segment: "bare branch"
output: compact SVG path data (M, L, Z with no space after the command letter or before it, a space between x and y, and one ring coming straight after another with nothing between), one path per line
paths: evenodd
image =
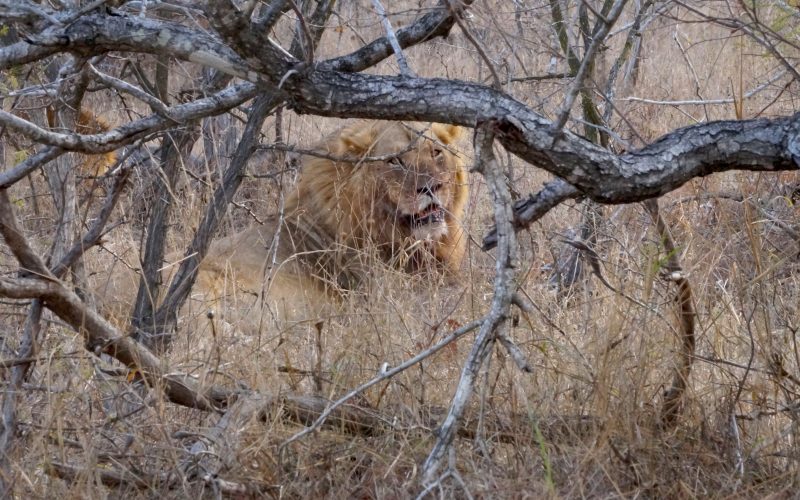
M67 152L67 150L51 146L42 149L42 150L26 159L7 171L0 173L0 189L4 189L14 184L45 164L55 159L59 156Z
M121 92L127 93L146 103L154 112L166 118L171 119L170 112L165 103L153 95L139 88L124 81L105 74L97 70L93 65L89 64L89 69L97 80L104 84Z
M608 18L598 18L599 27L592 35L592 41L586 52L572 84L566 94L560 115L552 126L554 130L561 130L566 123L577 95L583 88L585 80L589 74L590 69L598 52L611 28L618 18L628 0L618 0L609 13Z
M454 331L448 336L433 346L427 349L399 365L382 371L379 375L350 391L342 397L332 403L304 430L294 435L283 443L282 448L293 442L298 440L319 428L332 413L338 408L354 397L366 390L382 381L390 379L396 375L417 364L431 356L464 335L481 326L483 320L477 320L466 324Z
M453 4L453 0L448 0L451 10L453 10L453 15L463 34L471 43L489 70L490 74L492 75L493 85L495 89L502 89L502 82L495 65L487 53L483 45L472 33L461 14Z
M77 295L50 273L39 256L32 250L20 231L7 192L4 188L0 193L0 232L9 248L22 265L38 274L37 278L10 278L0 277L0 295L17 299L41 299L44 305L78 332L84 334L87 349L96 354L103 352L112 356L127 366L138 369L150 384L162 388L171 401L184 406L213 411L225 406L233 394L213 388L203 389L191 378L181 375L170 374L163 361L130 337L121 336L109 322L95 311L87 307Z
M57 133L39 127L30 122L0 109L0 123L20 132L33 140L65 150L96 154L113 151L140 138L146 137L173 126L176 121L180 122L192 120L220 113L237 106L251 99L258 93L254 85L245 83L231 86L209 97L178 105L165 109L167 117L156 114L129 123L101 134L85 135L74 133ZM54 155L56 151L50 151L45 155L45 151L35 157L37 162L45 163L44 157ZM29 164L24 167L19 167L19 172L36 169ZM18 178L20 174L16 173L13 177ZM6 185L5 180L1 185Z
M402 76L409 77L415 76L408 64L403 53L402 47L400 45L384 8L380 0L372 0L372 3L377 13L381 20L387 38L394 53Z
M517 251L515 233L511 222L513 217L511 196L503 174L495 158L493 150L495 133L499 124L490 121L479 125L476 129L475 144L476 169L482 173L486 181L494 203L495 221L498 237L495 265L494 294L489 312L482 321L480 329L465 363L447 415L444 419L437 434L437 440L423 466L423 482L429 484L435 481L444 459L449 453L481 368L489 358L495 339L495 331L508 317L510 305L516 288L514 281Z
M562 202L579 196L580 192L573 186L559 179L546 183L542 190L514 203L513 209L514 213L513 225L516 231L526 228L543 217L548 212ZM497 229L493 228L483 239L483 250L489 250L496 247L498 240Z
M399 46L403 49L439 37L446 37L455 23L455 14L446 7L448 0L443 0L435 10L425 15L410 26L397 31L396 36ZM328 70L348 72L358 72L371 67L390 56L393 52L392 43L385 37L364 46L350 54L321 62L318 67L323 70ZM474 0L462 0L459 6L453 8L465 9L472 4Z

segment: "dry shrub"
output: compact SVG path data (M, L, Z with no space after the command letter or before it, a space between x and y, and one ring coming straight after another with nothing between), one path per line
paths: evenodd
M469 416L483 424L457 441L457 474L432 491L434 495L490 497L792 497L798 486L797 394L800 389L799 312L797 174L730 173L690 182L661 201L694 291L699 340L683 416L675 430L658 427L659 406L679 349L672 285L661 279L665 255L645 210L637 205L607 207L597 235L604 276L619 291L647 305L643 307L610 290L591 275L564 293L549 280L563 237L582 217L573 203L558 208L519 237L522 246L518 274L520 289L535 305L534 313L517 313L507 330L526 355L534 371L523 375L498 347L482 377ZM182 464L186 448L211 429L218 418L167 404L154 392L132 385L107 361L86 354L79 336L48 315L48 334L31 380L20 403L21 443L14 458L15 490L22 497L212 496L214 488L178 482L171 490L154 480L145 487L102 485L103 470L126 470L146 479ZM170 354L175 366L209 384L248 388L275 395L301 393L335 399L377 373L385 362L394 367L484 312L492 294L493 258L472 244L459 280L375 268L371 288L355 292L338 314L320 321L244 336L234 330L216 332L215 343L198 351L193 336L178 337ZM451 397L472 337L467 336L406 372L363 393L352 402L377 413L386 425L362 436L326 428L284 448L281 444L301 428L275 410L241 428L240 446L221 474L226 480L249 485L265 496L397 498L419 494L420 465L433 444L432 433ZM741 73L745 90L756 87L772 74L774 62L758 53L753 43L720 27L680 23L663 16L645 30L639 77L624 94L658 100L728 98ZM509 1L476 4L471 25L498 65L512 77L546 73L553 52L547 3L537 3L517 19ZM233 120L210 130L205 145L196 147L176 195L169 250L183 249L226 162L220 152L216 164L206 146L223 144L226 129L239 126ZM666 106L636 101L620 101L611 127L632 147L695 121L735 118L733 105ZM292 163L282 152L260 152L249 171L253 176L242 187L221 232L229 234L278 209L281 190L293 183ZM132 222L113 231L85 259L90 272L137 261L152 172L141 171L121 209ZM408 57L420 75L485 81L486 64L457 29L451 37L409 50ZM380 23L359 2L344 2L335 27L324 38L318 57L346 52L380 33ZM38 173L29 184L15 186L13 193L30 239L44 252L54 213ZM547 116L556 116L563 94L563 81L512 82L504 89ZM339 125L336 121L283 112L282 134L285 142L305 148ZM775 85L745 101L745 117L792 113L794 96ZM473 175L467 228L477 242L492 223L482 179ZM3 357L12 358L26 309L5 301L0 304ZM548 177L533 166L509 157L505 165L519 194L534 191ZM44 473L52 462L73 463L80 473L68 482ZM416 16L416 2L401 2L391 8ZM12 260L3 247L0 271L12 272ZM267 139L274 138L275 122L271 117L263 129ZM373 71L394 72L394 62L388 59ZM188 70L172 83L177 88L194 76ZM293 27L286 25L275 36L285 43ZM623 40L612 37L608 54L616 54Z

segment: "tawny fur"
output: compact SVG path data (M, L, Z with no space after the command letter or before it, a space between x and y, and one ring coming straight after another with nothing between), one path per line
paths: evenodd
M114 165L117 159L117 155L115 151L96 155L84 155L80 163L80 173L84 176L102 176ZM81 108L78 113L75 130L78 134L87 135L98 134L110 130L111 126L102 118L98 116L91 111ZM51 107L47 107L46 112L48 124L51 128L56 127L56 123L55 110Z

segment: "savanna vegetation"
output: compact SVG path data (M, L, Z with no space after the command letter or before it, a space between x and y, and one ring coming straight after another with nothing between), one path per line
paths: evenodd
M800 89L800 10L796 1L568 0L272 0L97 0L0 0L0 368L3 386L0 431L0 484L4 497L319 497L790 498L800 488L800 210L800 115L795 115ZM282 221L303 166L332 152L317 145L355 119L405 121L434 159L446 149L469 168L468 196L459 225L469 242L456 270L408 265L425 241L392 248L390 256L367 244L354 246L358 280L338 282L304 318L252 315L234 300L198 305L191 292L200 262L229 237ZM377 159L406 169L408 149L399 148ZM429 123L459 125L466 133L436 138ZM268 260L249 277L258 283Z

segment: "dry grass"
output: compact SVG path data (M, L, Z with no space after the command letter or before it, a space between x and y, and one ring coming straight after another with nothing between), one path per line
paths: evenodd
M798 439L800 261L797 243L780 225L799 226L800 214L790 195L799 182L796 175L733 173L693 181L661 201L694 291L699 344L684 411L677 428L666 431L658 426L658 412L679 348L672 286L659 275L664 257L646 211L638 205L606 207L598 232L605 276L617 289L649 306L643 309L589 277L564 294L549 280L554 257L563 251L562 236L581 219L574 204L559 207L521 236L519 284L538 312L516 316L508 331L533 365L533 374L521 374L498 348L475 394L470 418L486 420L476 436L457 440L457 474L431 493L448 497L681 498L795 497L800 475ZM181 464L185 450L217 421L200 412L179 408L107 371L112 365L85 352L79 335L47 315L48 335L19 407L22 435L14 456L15 490L19 498L156 497L213 496L195 483L170 490L148 478ZM233 330L221 332L215 348L198 350L196 341L181 336L170 355L175 367L215 384L246 387L272 394L313 392L332 400L377 373L383 363L397 365L485 312L492 293L493 260L476 245L492 222L483 180L474 175L467 227L474 240L461 278L451 281L428 275L407 276L376 267L372 287L354 295L337 316L325 318L321 338L314 324L286 325L252 337ZM398 498L419 494L420 465L433 444L431 428L448 404L470 345L469 335L415 367L363 394L354 402L398 423L361 436L327 428L283 449L281 444L301 428L282 418L279 409L242 427L240 446L221 476L230 481L259 486L264 496L297 497ZM776 63L751 41L720 28L662 17L646 28L638 81L617 94L667 100L726 98L737 92L740 76L744 90L756 87L776 72ZM553 51L547 3L535 2L521 18L524 34L518 33L512 1L478 4L471 23L504 75L545 74ZM676 128L700 121L735 118L733 105L667 106L620 100L612 128L634 148ZM486 81L488 70L463 35L457 34L408 51L411 65L420 75ZM381 32L373 12L345 2L317 57L346 52ZM13 190L30 237L44 252L52 225L45 184L37 177ZM169 245L178 250L187 241L213 185L186 178ZM505 90L549 117L557 116L564 86L562 80L510 83ZM293 181L290 172L275 181L248 179L236 200L259 217L276 209L279 189ZM795 84L784 93L782 79L745 102L744 118L793 113ZM286 141L304 148L337 126L337 121L284 114ZM26 308L0 301L3 358L12 358ZM134 221L112 232L104 247L135 262L140 228ZM535 191L548 175L511 158L506 165L519 193ZM107 471L128 471L144 478L144 486L107 487L100 478ZM143 175L120 211L137 214L148 179ZM107 269L113 258L107 250L94 250L86 257L89 270ZM624 33L613 38L594 78L601 79L621 45ZM253 223L253 216L235 207L224 227L229 232ZM78 473L66 482L46 472L54 462L73 464ZM397 2L410 9L394 23L400 26L417 16L416 2ZM176 89L193 71L179 66L172 83ZM2 273L12 270L11 257L1 248ZM373 71L396 72L394 61L387 61ZM255 164L252 173L267 173L275 165ZM266 142L273 137L274 120L265 125Z

